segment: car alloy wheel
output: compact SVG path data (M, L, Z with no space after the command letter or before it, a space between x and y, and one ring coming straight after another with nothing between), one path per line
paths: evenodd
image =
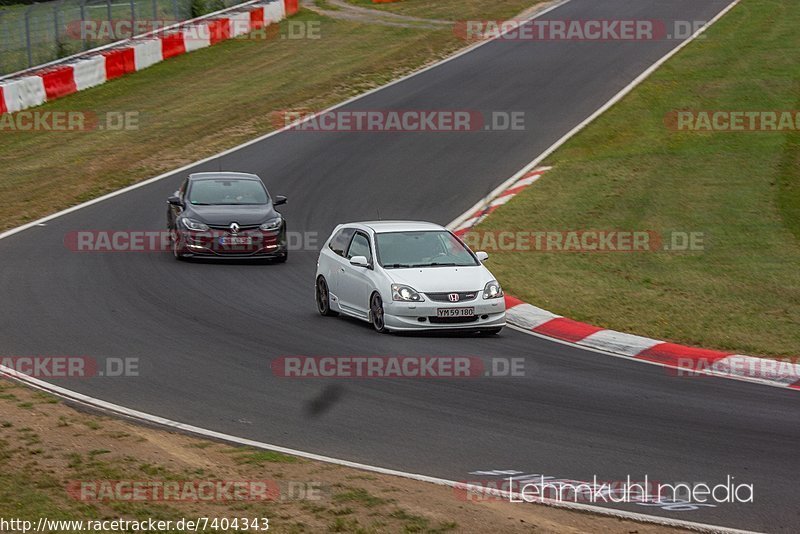
M321 315L326 316L335 316L339 314L331 310L330 307L330 296L325 278L321 276L317 280L315 294L318 310Z
M381 297L378 293L374 293L370 300L370 316L371 322L375 330L380 333L383 333L387 332L385 325L384 311Z

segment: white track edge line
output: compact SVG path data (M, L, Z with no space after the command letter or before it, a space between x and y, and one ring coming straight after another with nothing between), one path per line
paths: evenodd
M698 37L736 6L741 0L733 0L704 26L700 28L691 36L682 42L653 64L591 115L568 132L532 161L511 177L501 184L490 193L477 202L469 209L446 226L452 230L469 218L470 214L480 209L548 157L570 139L613 106L649 77L665 63Z
M226 150L178 168L90 200L17 227L0 233L0 240L11 236L15 234L84 208L93 205L172 176L191 168L201 165L251 146L323 114L330 112L397 84L454 60L496 40L513 28L508 28L506 31L491 39L471 45L443 59L414 71L402 77L358 95L271 132ZM570 2L572 0L562 0L533 14L523 21L533 20Z
M18 372L0 364L0 375L16 380L34 388L77 403L127 418L210 439L282 453L312 460L375 473L393 476L481 493L520 498L520 494L451 480L349 461L239 437L179 422L131 409L75 392ZM578 503L551 501L539 503L533 503L576 511L588 512L617 518L686 529L699 532L717 532L727 534L753 534L755 532L707 524L644 514Z

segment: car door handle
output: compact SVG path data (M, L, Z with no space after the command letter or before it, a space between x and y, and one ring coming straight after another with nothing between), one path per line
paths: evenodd
M345 272L345 268L344 267L340 267L340 272Z

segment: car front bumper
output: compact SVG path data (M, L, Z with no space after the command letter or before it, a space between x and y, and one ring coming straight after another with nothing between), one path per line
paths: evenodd
M453 304L428 300L414 303L395 301L384 301L384 319L386 327L394 331L409 330L478 330L504 327L506 323L505 302L503 298L485 300L479 295L476 299ZM438 318L438 308L463 308L465 307L474 308L474 316L470 318Z
M283 232L243 232L240 236L252 238L251 245L220 245L219 238L226 235L218 233L199 233L182 231L180 235L180 248L183 256L190 257L227 258L233 259L262 258L279 257L287 253L288 246Z

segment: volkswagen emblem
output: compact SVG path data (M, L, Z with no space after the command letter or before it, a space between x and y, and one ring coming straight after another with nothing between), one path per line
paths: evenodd
M237 234L239 231L240 230L240 226L235 222L232 222L230 226L230 230L232 234Z
M458 293L451 293L447 295L450 302L458 302L460 299L460 297Z

